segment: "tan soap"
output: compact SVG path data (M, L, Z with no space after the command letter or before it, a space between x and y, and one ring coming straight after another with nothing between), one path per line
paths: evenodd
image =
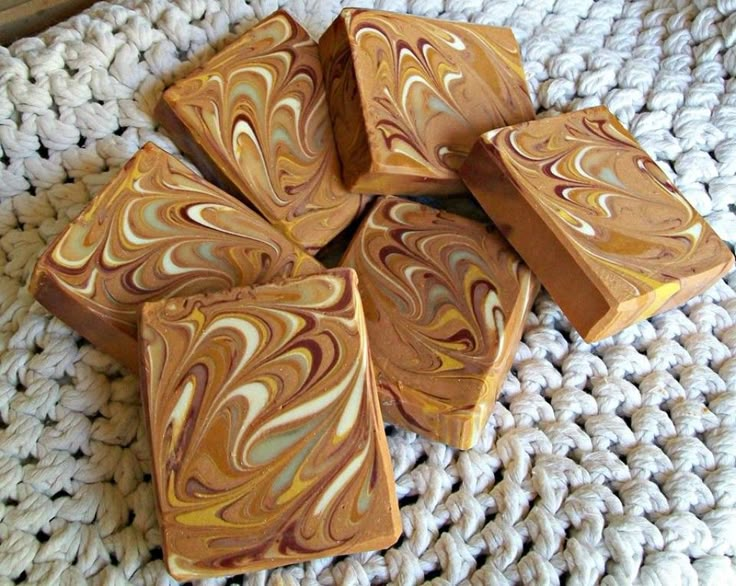
M350 224L363 208L366 198L347 191L343 185L325 98L325 89L317 45L305 30L285 11L278 11L262 21L196 71L166 90L157 108L157 116L176 144L193 159L208 178L251 205L287 237L310 253L316 252Z
M359 289L364 303L369 339L377 377L382 410L387 420L433 439L464 449L475 444L493 409L498 392L506 377L521 337L528 312L538 290L538 283L524 263L498 232L478 222L403 199L381 197L368 214L346 252L342 264L355 269L359 278Z
M55 239L40 256L31 279L30 290L40 303L87 339L134 371L137 367L137 311L144 301L267 282L277 277L302 275L320 272L323 267L240 202L206 182L174 157L149 142L128 161L116 176L94 199Z
M638 321L681 304L709 287L733 266L734 255L624 127L604 106L489 131L478 140L460 173L477 200L538 277L584 339L596 342Z
M263 569L318 558L391 547L402 531L388 447L377 398L362 309L354 271L339 269L326 273L259 286L146 304L141 313L141 387L151 440L153 473L165 561L171 574L179 580L219 576Z
M447 194L467 191L456 172L477 138L483 131L534 118L534 111L528 92L519 49L511 29L433 19L382 11L345 8L320 40L319 48L326 79L327 97L345 182L354 191L381 194Z

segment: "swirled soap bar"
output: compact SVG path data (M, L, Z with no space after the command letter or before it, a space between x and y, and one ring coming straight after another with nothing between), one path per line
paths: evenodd
M315 252L350 224L362 208L365 198L347 191L340 180L339 164L327 110L323 75L316 44L305 30L286 12L280 10L264 20L210 60L205 66L166 90L157 108L157 116L179 147L196 161L205 176L246 201L289 238L309 252Z
M390 459L376 392L360 298L353 270L337 269L330 272L256 287L145 304L141 314L141 386L151 440L153 474L166 563L172 575L181 580L241 573L322 557L386 548L394 543L402 531Z
M150 143L144 146L74 221L61 232L39 258L30 285L31 292L42 305L97 346L133 370L137 368L136 312L143 301L269 281L276 277L309 274L322 271L322 266L241 203L203 180L175 158Z
M380 11L347 8L343 11L319 41L320 54L325 72L328 101L345 182L349 188L360 192L384 194L447 194L467 191L456 172L477 137L484 131L535 118L528 92L518 46L511 29L432 19Z
M465 449L475 444L493 408L498 391L510 367L529 309L538 290L537 281L515 252L497 232L480 223L409 201L392 197L380 199L372 209L347 250L342 264L357 270L383 413L387 420L439 441Z
M638 321L681 304L710 286L733 266L733 254L623 126L605 107L597 107L488 132L478 141L460 173L478 201L532 269L585 340L593 341L605 338Z

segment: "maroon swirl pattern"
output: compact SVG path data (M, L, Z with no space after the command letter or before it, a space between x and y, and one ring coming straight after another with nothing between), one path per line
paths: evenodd
M205 67L166 90L162 104L161 120L171 127L173 139L198 159L208 161L204 168L221 177L288 237L308 251L315 252L345 228L358 214L365 202L362 197L346 191L340 180L340 171L325 99L323 76L316 44L305 30L285 12L281 11L267 18L209 61ZM176 123L183 125L178 133Z
M615 117L603 106L488 132L479 141L480 158L469 163L467 179L481 203L499 225L508 227L510 238L587 340L604 338L634 322L680 304L710 285L733 265L733 255L703 219ZM501 190L502 181L479 177L496 165L519 194L516 201L530 207L527 214L506 206L511 200L499 193L487 195L488 191ZM582 300L568 297L570 270L583 270L578 287L589 286L593 291L583 297L603 299L598 308L582 311ZM558 247L557 267L540 258L552 247ZM532 244L545 231L551 230L549 246ZM481 156L485 149L491 159Z
M328 97L345 179L351 189L385 194L412 193L448 193L466 191L456 172L478 136L489 129L533 119L534 111L527 90L519 49L511 30L372 10L345 9L320 41L320 51L326 74Z
M536 280L503 238L480 223L404 200L385 197L371 210L343 259L343 264L355 269L358 275L384 415L388 420L449 444L465 448L472 446L486 422L521 335L527 312L538 288Z
M286 239L253 212L229 196L205 182L175 158L149 143L132 158L115 178L57 238L39 258L30 288L48 308L94 343L130 364L134 352L138 306L145 301L270 281L276 277L309 274L322 271L321 265ZM118 340L109 340L109 327L125 336Z
M148 410L157 496L160 508L167 563L173 575L180 579L238 573L314 558L385 547L393 543L401 530L390 462L371 369L362 310L353 271L340 270L253 289L235 289L224 293L146 304L142 318L144 398Z

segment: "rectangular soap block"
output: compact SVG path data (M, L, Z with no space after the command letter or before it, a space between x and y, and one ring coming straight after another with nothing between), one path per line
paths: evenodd
M535 118L534 111L528 92L519 49L511 29L433 19L381 11L345 8L319 41L320 56L324 67L328 101L345 183L353 191L382 194L447 194L467 191L456 172L477 138L483 131Z
M277 277L310 274L324 270L318 262L294 245L253 211L202 179L175 158L149 142L129 160L115 177L73 221L56 237L38 259L30 284L31 292L41 304L91 342L135 372L137 365L137 311L141 303L149 300L229 288L233 286L267 282Z
M357 271L383 414L387 420L433 439L464 449L475 444L493 409L497 395L511 365L529 310L538 290L537 280L499 233L481 223L410 201L389 197L380 199L370 211L344 256L342 264Z
M490 131L477 142L462 169L461 176L484 209L532 269L584 339L592 342L609 336L638 321L681 304L710 286L733 266L733 254L625 128L605 107L597 107Z
M157 117L178 147L195 161L207 178L246 201L289 238L310 253L316 252L346 227L361 211L365 198L347 191L340 180L340 169L327 109L323 76L317 45L303 28L286 12L280 11L265 19L215 56L203 67L166 90L157 108Z
M173 577L183 580L248 572L316 558L387 548L395 542L402 531L388 447L377 398L362 309L354 271L339 269L326 273L255 287L145 304L141 314L141 387L151 440L153 473L166 564Z

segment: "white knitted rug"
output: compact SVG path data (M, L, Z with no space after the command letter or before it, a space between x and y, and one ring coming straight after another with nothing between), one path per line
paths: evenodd
M478 448L462 453L389 427L391 445L405 534L391 550L309 563L235 579L246 584L416 584L594 584L735 584L736 572L736 273L686 306L629 329L612 339L590 346L574 335L559 308L544 295L538 300L499 403ZM116 5L101 3L80 16L0 52L0 574L0 586L24 582L40 584L166 584L169 580L162 565L146 441L140 415L137 381L32 301L25 286L37 254L144 141L152 140L173 151L170 141L155 132L151 112L164 86L221 47L231 33L241 32L282 4L273 0L140 0ZM599 0L377 0L377 8L512 26L522 44L530 83L538 108L548 112L606 103L673 176L684 193L732 245L736 233L736 0ZM284 3L318 35L341 8L337 0L290 0Z

